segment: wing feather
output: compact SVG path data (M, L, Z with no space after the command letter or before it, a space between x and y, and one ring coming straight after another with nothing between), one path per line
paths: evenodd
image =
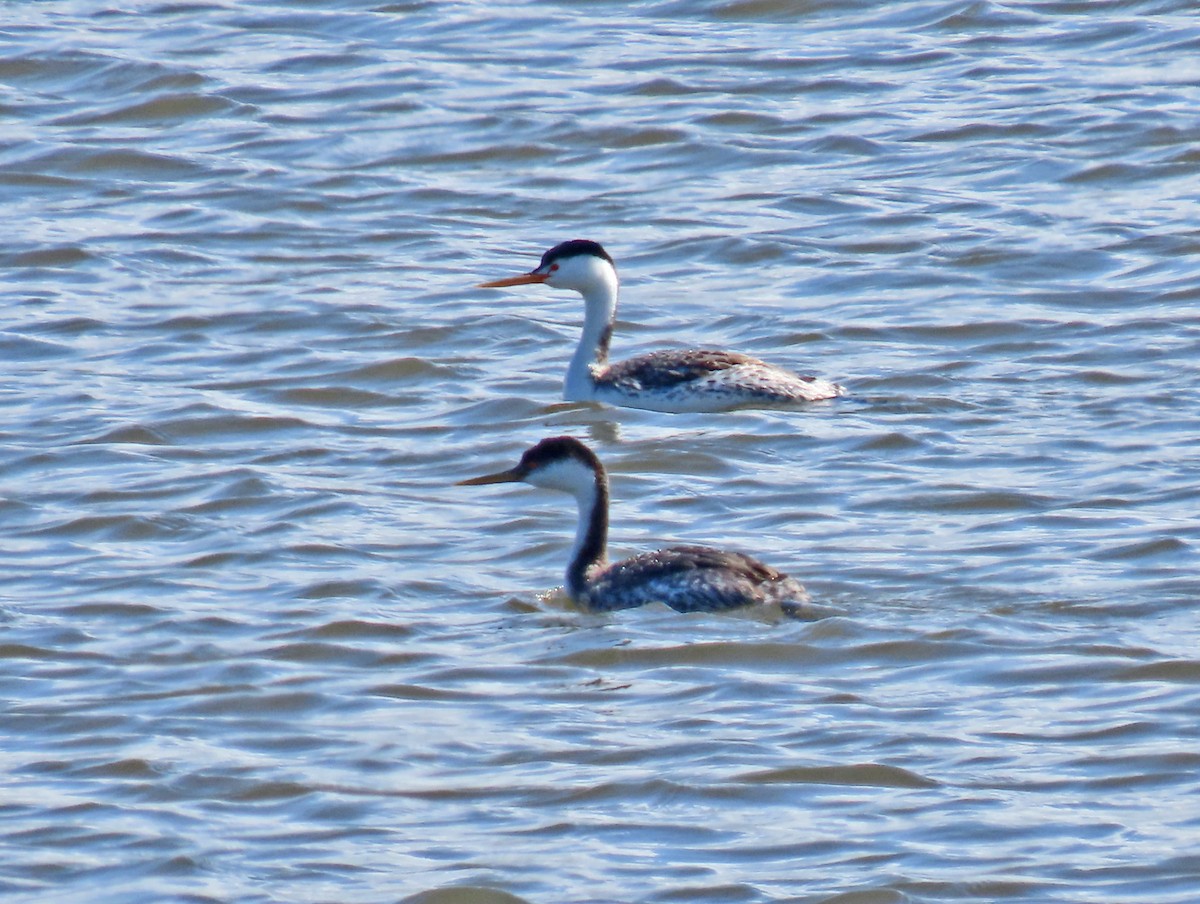
M605 380L623 388L634 391L656 391L667 390L685 383L704 378L736 366L745 364L770 366L758 359L741 353L706 350L665 350L646 354L615 363L605 371Z
M658 601L681 612L726 610L775 600L800 599L806 595L795 581L775 569L747 555L698 546L681 546L645 553L613 564L591 578L584 601L591 609L606 610L629 608Z

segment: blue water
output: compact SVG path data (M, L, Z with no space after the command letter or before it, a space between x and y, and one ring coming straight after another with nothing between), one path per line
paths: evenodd
M726 2L626 4L34 4L10 6L0 30L0 198L6 212L0 333L0 892L13 901L798 902L1189 902L1200 896L1197 793L1200 335L1199 24L1183 2L809 4ZM749 551L800 579L831 617L800 623L644 609L597 616L576 611L558 593L574 523L570 500L527 487L454 487L456 480L509 466L538 438L565 432L589 442L612 471L614 555L686 541ZM547 246L574 236L600 240L619 263L623 292L614 355L696 344L740 350L847 385L849 397L802 410L673 415L562 403L561 382L582 321L578 297L537 288L475 290L476 283L530 269Z

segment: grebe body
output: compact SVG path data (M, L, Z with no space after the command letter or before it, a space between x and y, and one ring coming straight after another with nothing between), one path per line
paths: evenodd
M607 558L609 488L605 468L592 451L580 441L569 436L544 439L526 451L515 468L459 482L461 486L516 482L563 491L575 497L578 508L577 530L565 584L568 595L582 607L595 611L610 611L659 602L681 612L730 610L746 607L776 605L789 614L798 614L810 598L802 586L795 580L748 555L700 546L678 546L645 553L609 565Z
M567 370L562 397L568 401L594 401L611 405L669 412L708 412L744 407L773 407L831 399L844 394L843 386L817 377L802 376L767 363L755 357L734 352L700 349L658 351L612 364L608 360L620 286L614 261L600 244L593 241L576 239L561 243L543 254L538 267L528 273L480 284L483 289L542 283L552 288L575 290L583 297L585 309L583 332Z

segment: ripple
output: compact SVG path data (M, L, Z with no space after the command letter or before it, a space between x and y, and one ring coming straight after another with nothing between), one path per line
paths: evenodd
M857 4L669 0L652 5L458 8L421 2L295 8L191 3L98 10L14 4L0 57L5 123L0 189L13 233L1 329L0 614L6 784L0 886L23 898L215 899L452 901L1089 900L1191 902L1196 876L1188 857L1196 822L1176 804L1195 797L1195 450L1200 323L1195 316L1195 25L1180 2ZM509 463L539 436L580 435L611 465L614 555L679 541L746 549L805 576L817 621L678 614L663 607L591 615L550 592L571 549L572 501L535 489L470 497L451 483ZM620 355L691 343L742 349L846 380L854 396L806 410L675 416L561 402L561 376L581 325L579 302L548 290L473 292L480 279L528 268L552 242L579 235L601 240L621 263Z
M457 885L451 888L431 889L403 898L400 904L527 904L527 899L498 890L484 887L475 887L464 885Z
M83 247L68 246L53 248L43 248L6 256L3 260L4 264L11 267L44 268L71 267L94 260L94 255Z
M870 763L841 766L809 767L788 767L744 774L737 777L737 781L762 784L795 783L806 783L901 788L928 788L939 787L937 782L901 768L880 764Z
M240 106L229 100L213 96L188 93L164 94L152 99L131 104L102 113L75 114L57 119L54 124L61 126L121 124L154 125L176 122L188 122L231 111Z

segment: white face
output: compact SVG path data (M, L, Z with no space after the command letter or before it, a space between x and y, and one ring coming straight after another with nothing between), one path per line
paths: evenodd
M589 253L554 260L547 269L537 271L547 273L545 284L552 287L584 292L597 286L616 281L615 269L606 261Z
M580 498L585 498L594 492L595 476L589 466L574 458L565 458L547 464L532 471L524 477L524 482L534 486L566 492Z

